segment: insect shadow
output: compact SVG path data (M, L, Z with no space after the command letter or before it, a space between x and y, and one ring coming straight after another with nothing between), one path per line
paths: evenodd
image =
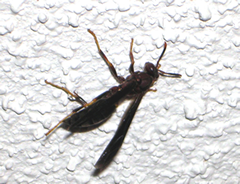
M134 59L132 51L133 45L133 39L131 39L130 50L129 54L131 63L129 69L130 75L125 78L118 75L114 67L105 55L100 48L96 35L89 28L88 31L93 37L97 46L98 52L107 65L112 75L119 84L119 85L111 88L98 96L88 103L75 92L70 92L67 88L59 86L45 80L45 83L62 90L71 96L70 100L78 102L81 106L72 111L72 112L46 133L48 137L56 128L60 126L72 133L89 131L98 127L108 120L116 109L119 104L126 99L131 99L132 101L123 116L117 130L95 165L96 170L94 171L93 175L97 175L109 165L117 153L121 146L127 133L129 127L140 103L143 97L148 91L157 91L151 88L160 76L176 78L180 78L182 74L168 73L160 70L161 64L159 63L165 52L167 45L165 41L163 50L156 64L155 65L149 62L145 62L144 71L134 71Z

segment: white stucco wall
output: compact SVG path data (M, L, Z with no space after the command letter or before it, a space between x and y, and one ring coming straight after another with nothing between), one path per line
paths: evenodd
M237 183L240 179L240 120L239 116L240 104L240 63L239 59L240 33L240 1L234 0L115 0L86 1L68 0L1 0L0 5L0 101L0 183L141 183ZM163 71L183 74L181 79L160 78L154 87L158 92L149 92L144 98L137 112L120 151L108 168L98 176L92 176L94 165L116 130L121 117L129 102L123 103L109 121L97 129L86 133L76 134L67 138L70 133L60 128L47 139L44 134L79 105L69 101L65 93L44 83L45 79L74 91L89 101L117 83L112 77L107 67L98 54L93 38L87 31L89 27L98 37L102 49L116 68L118 73L126 77L128 73L130 40L134 37L135 70L141 70L146 60L155 63L161 52L164 41L169 45L161 62Z

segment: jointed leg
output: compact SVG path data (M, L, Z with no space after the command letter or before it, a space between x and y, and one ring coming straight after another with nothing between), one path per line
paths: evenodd
M67 116L63 119L56 125L45 134L47 136L53 132L57 127L61 125L64 121L65 120L70 117L78 111L90 105L96 101L98 99L94 99L89 103L88 103L81 97L76 93L74 92L75 93L70 92L67 88L59 86L47 81L46 79L45 82L45 83L62 90L73 97L74 98L73 101L75 101L81 104L82 106L79 107L75 109Z
M86 106L87 102L81 97L76 93L74 92L75 93L70 92L67 88L59 86L47 81L46 79L45 82L45 83L50 85L54 87L62 90L66 93L73 97L74 99L71 101L75 101L79 103L83 106Z
M111 62L110 62L102 51L100 47L96 36L93 31L92 32L89 28L88 31L92 36L93 36L98 49L98 51L103 60L105 61L108 66L111 73L113 77L114 77L117 82L121 83L125 80L122 76L118 76L116 71L114 67Z
M71 116L77 112L74 111L71 113L63 119L56 125L48 131L45 135L48 136L50 134L63 123L63 121L70 117Z
M105 97L109 92L110 91L107 91L103 93L97 97L92 100L92 101L88 103L81 97L76 93L74 92L75 93L70 92L67 88L59 86L47 81L46 79L45 82L45 83L50 85L54 87L62 90L73 97L75 99L69 99L69 100L78 102L79 103L82 105L81 107L77 108L74 110L73 111L73 112L77 112L79 110L83 108L85 108L96 102L97 100L101 100L100 99Z
M154 89L150 88L150 90L149 88L147 92L151 92L149 91L153 92L156 92L157 90L158 89Z
M129 68L129 71L132 75L134 72L134 59L132 51L133 47L133 39L131 39L130 50L130 54L129 52L131 64Z

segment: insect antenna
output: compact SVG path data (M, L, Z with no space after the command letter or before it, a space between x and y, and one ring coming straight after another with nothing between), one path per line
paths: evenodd
M164 43L164 47L162 52L158 60L156 66L158 70L161 66L161 64L159 64L159 63L163 56L167 47L167 43L165 41Z
M158 70L160 75L166 77L177 78L181 78L182 75L181 74L173 73L168 73L161 70Z

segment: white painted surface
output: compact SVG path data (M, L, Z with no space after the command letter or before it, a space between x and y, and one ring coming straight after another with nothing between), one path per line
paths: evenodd
M239 53L240 39L240 0L167 0L143 1L103 0L99 1L35 0L3 0L0 4L0 69L1 83L0 92L1 116L0 133L1 138L0 151L0 183L238 183L240 176L240 135L239 101L240 75ZM103 173L95 177L90 174L94 171L94 164L112 137L128 102L122 104L109 121L99 128L93 131L66 137L70 133L60 128L46 140L44 134L79 104L69 102L65 93L45 84L46 79L76 92L88 101L109 88L117 84L98 54L92 36L87 32L88 28L92 29L98 37L102 49L116 67L118 73L124 76L128 76L130 39L134 38L135 69L140 71L147 60L155 63L161 52L164 39L168 44L167 52L161 62L163 71L179 73L183 74L182 79L160 78L154 87L159 91L155 93L151 92L145 96L135 117L122 147L112 163Z

